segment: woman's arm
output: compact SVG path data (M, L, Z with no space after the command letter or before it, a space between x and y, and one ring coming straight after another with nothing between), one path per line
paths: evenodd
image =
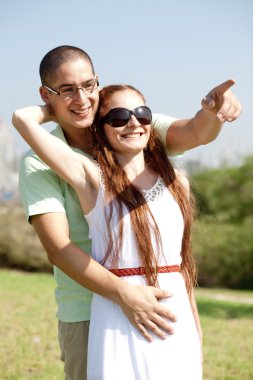
M99 177L96 165L88 158L75 152L65 143L46 131L40 124L56 119L47 106L34 106L32 107L27 107L14 112L12 122L16 129L38 156L64 180L76 189L77 193L82 190L85 199L85 194L89 198L92 188L97 189L99 185ZM86 206L84 203L84 212L90 212L90 203L86 211Z

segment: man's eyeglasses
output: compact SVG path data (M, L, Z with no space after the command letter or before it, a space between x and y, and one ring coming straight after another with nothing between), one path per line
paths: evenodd
M51 92L58 95L63 98L74 97L76 94L78 90L82 90L84 94L88 96L92 94L95 89L99 86L99 83L97 79L93 79L88 81L82 86L78 87L71 86L67 86L63 87L59 90L58 91L48 86L42 86L47 89Z
M115 108L109 111L105 116L101 118L100 122L103 123L107 123L113 127L115 128L124 126L128 123L131 117L131 115L134 115L139 122L140 124L147 125L151 124L152 118L152 113L150 109L146 106L140 106L131 111L125 108Z

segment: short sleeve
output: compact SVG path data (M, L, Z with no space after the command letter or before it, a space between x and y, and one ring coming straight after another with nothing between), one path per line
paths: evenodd
M28 221L31 216L41 214L52 212L60 212L65 213L64 198L60 184L60 178L42 161L36 156L31 154L27 154L21 158L19 176L19 183L21 200L23 204Z
M166 146L166 140L167 132L172 123L179 119L173 117L161 114L153 114L152 117L152 124L153 128L157 131L159 137L163 144Z
M167 148L167 132L170 127L175 121L180 120L177 118L161 114L153 114L152 117L152 126L156 131L158 134L158 136L161 141L166 149L168 155L170 155L170 153L168 149ZM183 156L183 152L172 156L176 157L180 157Z

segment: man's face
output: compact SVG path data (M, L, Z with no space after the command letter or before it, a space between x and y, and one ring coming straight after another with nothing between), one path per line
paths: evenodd
M67 97L63 98L57 94L55 94L43 87L40 88L41 94L44 101L52 107L60 125L69 136L72 134L76 134L77 130L83 129L91 126L92 124L97 110L99 97L99 88L95 89L92 93L87 95L80 89L71 97ZM84 86L89 81L95 78L89 62L83 59L76 58L62 64L57 70L56 74L49 85L52 89L57 91L62 90L66 86L79 87Z

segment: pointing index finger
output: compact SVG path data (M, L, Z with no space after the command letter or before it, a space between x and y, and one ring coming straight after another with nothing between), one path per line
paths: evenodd
M226 81L216 87L215 90L222 94L223 94L231 87L236 83L234 79L230 79Z

